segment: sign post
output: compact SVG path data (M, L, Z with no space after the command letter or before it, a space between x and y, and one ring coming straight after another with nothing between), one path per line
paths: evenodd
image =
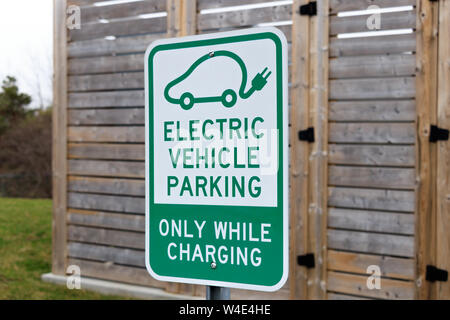
M288 273L288 166L287 43L283 34L276 28L255 28L246 30L154 41L148 48L145 56L146 120L146 265L150 274L158 280L208 285L207 295L212 298L229 298L229 290L221 287L269 291L279 290L286 281Z
M229 288L221 287L210 286L206 286L206 299L209 300L229 300L230 298L230 290Z

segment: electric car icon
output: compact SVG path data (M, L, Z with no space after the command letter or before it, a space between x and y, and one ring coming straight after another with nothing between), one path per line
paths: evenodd
M225 107L230 108L236 104L238 98L238 94L241 99L248 99L254 93L263 89L267 82L268 77L273 73L266 67L252 79L250 88L246 90L248 77L246 65L238 55L228 50L219 50L221 51L210 52L197 59L184 73L167 84L164 90L164 98L170 103L175 104L179 104L182 109L187 110L191 109L196 103L219 102ZM216 96L196 97L189 91L184 92L177 98L171 96L169 92L173 87L187 79L201 64L210 59L213 59L217 57L226 57L230 58L236 62L240 68L242 76L238 92L232 89L227 89L220 93Z

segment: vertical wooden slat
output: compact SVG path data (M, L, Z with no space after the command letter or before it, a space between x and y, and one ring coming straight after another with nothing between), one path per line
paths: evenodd
M181 1L179 0L166 0L167 2L167 36L170 37L175 37L180 36L181 32L181 20L182 22L181 15L182 10Z
M416 213L416 298L421 299L430 298L432 285L425 280L426 264L434 264L435 256L435 230L436 226L435 211L433 207L432 196L435 192L435 182L436 152L436 146L429 143L430 124L436 123L436 90L437 72L436 68L437 58L437 8L436 3L426 0L417 0L417 47L416 51L417 65L416 79L417 131L417 158L416 169L418 180L416 192L417 196Z
M297 265L297 256L308 253L308 200L308 164L309 146L307 142L298 140L298 131L306 129L309 123L308 119L309 97L309 25L310 21L309 17L304 15L293 14L292 37L291 110L290 117L291 131L290 135L291 143L290 158L291 166L290 173L291 177L290 181L291 185L290 196L290 226L291 224L290 235L290 295L292 299L307 299L307 290L308 270L306 267ZM309 2L309 0L295 0L293 3L293 13L301 6Z
M181 35L181 23L182 19L181 14L182 10L181 5L181 1L177 0L167 0L167 37L177 37ZM168 282L166 284L166 291L172 293L180 293L182 288L180 283Z
M197 0L182 0L177 2L178 10L180 14L180 19L179 23L180 31L178 36L182 36L195 35L197 30ZM200 296L206 293L205 286L189 284L178 283L180 284L175 284L169 285L171 287L177 285L178 287L177 291L182 294L187 295L193 295Z
M311 284L308 290L308 297L311 299L322 299L326 298L326 252L327 234L326 230L327 206L327 154L328 132L328 56L329 33L328 0L317 2L317 16L311 18L311 36L310 57L311 61L310 76L311 80L310 97L310 123L314 126L315 134L315 142L312 146L310 157L310 185L309 226L309 237L311 244L311 248L315 255L316 267L310 271L308 284Z
M184 36L191 35L195 35L197 30L197 0L184 0L180 2L182 7L181 10L181 35Z
M67 241L66 236L67 178L67 100L67 46L66 11L66 0L54 0L54 62L53 93L54 101L53 105L52 124L53 135L52 136L52 165L53 175L52 179L53 187L53 214L52 237L52 273L60 275L65 274L66 268L66 249Z
M437 252L436 265L438 268L450 271L450 171L450 141L438 141L437 160L437 234ZM450 1L441 1L439 4L439 45L438 80L438 116L437 123L439 127L443 128L450 129L450 40ZM436 283L437 291L436 299L450 299L450 281Z

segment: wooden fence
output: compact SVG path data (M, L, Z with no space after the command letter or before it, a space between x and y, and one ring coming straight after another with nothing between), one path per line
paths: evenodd
M162 288L172 292L204 296L204 287L160 282L149 277L144 264L144 51L152 41L161 38L213 32L265 25L275 25L285 33L289 43L291 159L291 176L290 216L291 228L289 281L280 291L270 294L232 289L232 298L361 299L374 298L379 299L450 298L449 282L429 282L425 280L426 265L450 270L450 152L448 140L430 144L430 125L450 128L450 52L449 31L450 3L446 0L318 0L316 15L299 15L299 7L310 2L305 0L267 2L262 0L152 0L104 5L85 0L55 0L53 169L54 174L53 274L65 274L68 265L77 264L85 276ZM400 11L380 14L380 29L401 33L394 35L371 34L348 38L352 33L369 31L366 23L369 15L349 16L348 11L366 10L371 4L384 8L408 6ZM81 6L81 29L66 29L66 9L72 5ZM381 290L366 287L368 265L378 265L382 271ZM297 265L297 257L308 253L315 254L315 268ZM298 141L298 131L314 126L315 142Z

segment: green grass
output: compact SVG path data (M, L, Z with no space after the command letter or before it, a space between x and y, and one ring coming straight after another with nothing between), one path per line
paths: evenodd
M35 199L0 198L0 299L117 299L118 297L107 296L83 290L70 290L63 286L46 283L40 279L41 274L51 272L51 242L52 204L51 200Z

